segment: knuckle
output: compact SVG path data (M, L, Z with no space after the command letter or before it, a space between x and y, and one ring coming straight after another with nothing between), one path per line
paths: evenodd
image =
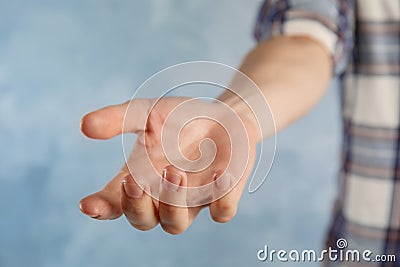
M128 203L124 202L123 204L122 202L122 207L125 214L125 215L130 216L139 217L143 217L147 215L148 211L145 207L144 205L135 205L131 203Z
M154 228L157 224L140 224L132 222L128 220L130 222L131 226L132 226L138 230L143 231L148 231Z
M218 213L227 214L233 213L235 210L235 206L231 203L229 202L217 201L214 207L215 209Z
M234 205L230 204L220 203L216 203L215 207L213 208L211 212L211 216L213 220L220 223L224 223L228 222L233 219L236 214L237 210L237 209Z
M215 222L222 223L226 223L232 220L234 216L235 215L212 215L212 217Z
M131 212L134 216L138 217L142 217L146 216L148 212L146 208L143 206L132 206L132 208Z
M182 208L181 207L177 207L172 205L163 203L160 209L163 214L168 215L171 217L173 217L177 214L179 213Z
M159 218L161 226L165 232L175 235L185 232L189 225L189 219L186 208L171 206L173 205L166 205L162 204L160 208L159 213Z
M166 232L173 235L177 235L181 234L186 231L187 227L188 226L181 223L173 224L169 224L161 223L161 226L165 232Z

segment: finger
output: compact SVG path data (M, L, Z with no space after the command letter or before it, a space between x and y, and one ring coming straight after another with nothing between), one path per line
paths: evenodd
M167 232L171 234L179 234L185 231L189 225L189 215L188 208L184 206L186 202L186 195L187 177L185 172L179 170L172 166L169 166L164 169L161 185L159 209L159 213L160 223L163 229ZM180 204L180 206L172 205L168 203Z
M81 211L85 214L93 218L101 220L113 219L117 218L122 215L121 200L121 192L120 185L123 178L128 174L123 170L114 178L101 190L82 199L79 204Z
M101 220L115 219L121 216L122 212L121 206L118 200L120 196L120 194L116 192L106 191L107 190L102 190L83 198L80 202L80 210L85 214L93 218Z
M81 125L81 130L87 137L97 139L108 139L120 134L124 131L127 132L136 132L140 130L144 130L147 118L148 112L151 106L151 99L135 99L125 103L117 105L108 106L87 114L82 118ZM124 122L125 114L128 119Z
M122 181L122 190L121 203L123 211L127 219L133 227L143 231L149 230L155 227L158 223L158 215L153 204L153 201L150 196L146 194L140 186L134 180L130 174Z
M235 216L237 209L238 204L243 189L240 183L232 189L233 183L233 179L232 175L226 173L221 176L220 177L218 172L214 177L215 181L213 185L213 195L221 198L215 201L210 204L210 214L213 220L220 223L225 223L231 220Z

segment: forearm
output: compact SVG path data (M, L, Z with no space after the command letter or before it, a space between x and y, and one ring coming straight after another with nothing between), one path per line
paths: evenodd
M247 54L239 70L251 78L259 88L268 102L276 123L276 130L278 131L303 116L315 105L325 92L331 78L332 68L332 64L327 49L317 42L306 37L290 37L279 36L270 39L259 44ZM249 109L239 98L227 90L219 99L225 102L239 112L250 118L254 118ZM239 92L246 99L249 95L245 92ZM262 114L257 114L257 116L262 116Z

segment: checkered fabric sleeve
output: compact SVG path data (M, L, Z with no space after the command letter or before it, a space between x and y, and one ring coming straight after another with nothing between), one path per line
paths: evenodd
M354 21L354 1L349 0L266 0L261 7L258 16L254 31L255 38L260 42L272 36L279 35L305 35L318 41L328 49L332 57L335 67L334 69L336 74L343 72L345 68L352 50Z

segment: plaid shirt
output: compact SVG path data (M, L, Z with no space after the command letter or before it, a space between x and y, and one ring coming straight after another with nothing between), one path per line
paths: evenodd
M319 41L329 49L335 66L334 71L340 82L343 125L343 139L342 160L339 183L339 195L335 204L332 223L327 240L327 246L335 247L337 238L345 238L348 243L348 249L371 250L375 254L395 254L397 262L393 263L339 262L328 262L328 266L400 266L400 82L400 0L268 0L262 5L255 29L256 40L261 41L272 35L307 35Z

